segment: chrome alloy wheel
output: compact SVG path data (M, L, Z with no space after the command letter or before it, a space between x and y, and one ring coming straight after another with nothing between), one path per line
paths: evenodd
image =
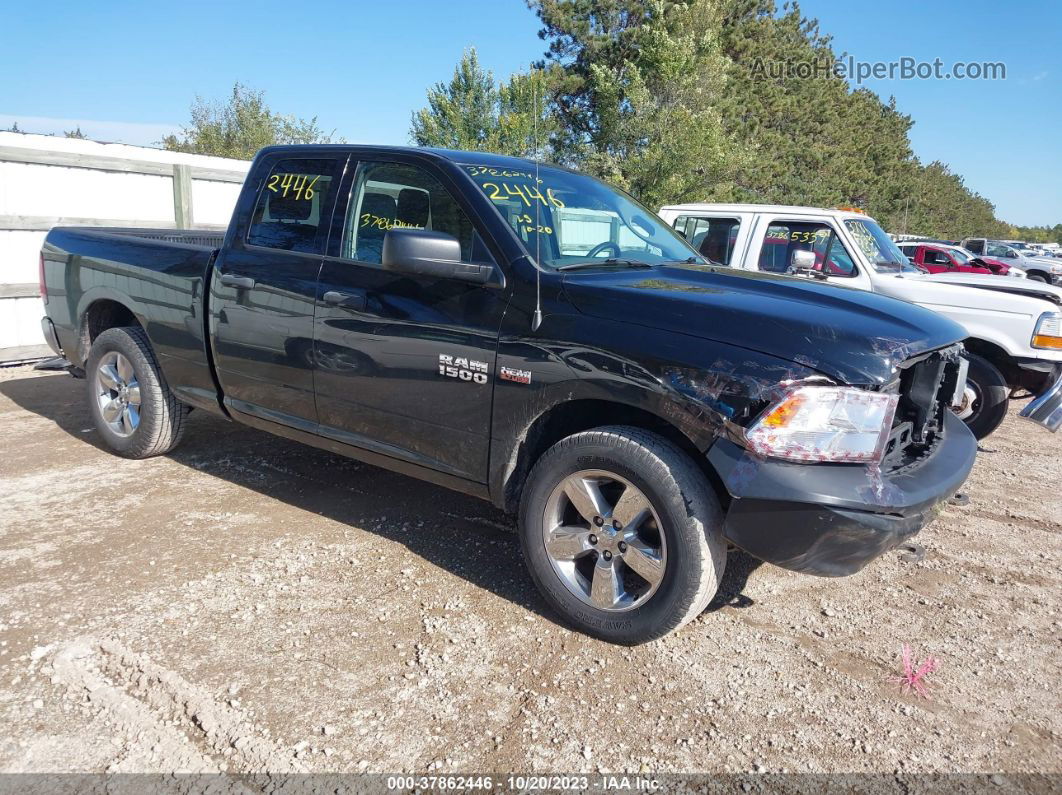
M101 415L112 431L119 436L127 437L133 434L139 425L141 402L140 387L132 366L127 358L116 351L109 351L102 356L94 377L94 384Z
M666 543L658 515L643 493L628 481L612 473L598 470L584 470L572 474L559 483L546 502L543 526L543 543L553 568L566 588L582 601L598 609L618 612L632 609L646 602L656 591L663 579L666 567Z
M977 407L980 401L980 392L971 383L967 382L965 386L961 402L959 406L954 407L953 411L961 419L965 421L974 414Z

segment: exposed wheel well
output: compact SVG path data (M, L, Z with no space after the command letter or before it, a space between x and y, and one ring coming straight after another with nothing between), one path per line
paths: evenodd
M969 352L979 355L993 364L999 371L1012 389L1017 387L1021 380L1021 372L1008 352L993 343L975 338L969 338L964 341L964 345Z
M683 432L667 421L645 410L614 402L587 399L568 401L558 405L538 417L528 429L508 465L502 491L505 511L516 512L526 478L534 464L553 444L570 435L595 428L610 425L628 425L646 429L668 439L689 455L691 459L704 473L724 506L729 500L729 496L706 459Z
M102 299L94 302L87 308L81 321L79 341L79 351L82 362L87 359L89 349L98 335L109 328L140 325L135 315L125 306L117 301L106 299Z

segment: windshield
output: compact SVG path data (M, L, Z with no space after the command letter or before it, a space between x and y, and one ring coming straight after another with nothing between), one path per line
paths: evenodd
M973 257L963 249L959 248L952 248L948 250L953 259L960 265L967 265Z
M847 219L845 225L863 253L877 271L888 273L908 273L917 274L922 271L913 266L892 240L875 222L869 219Z
M658 264L669 262L708 263L688 243L654 214L626 195L593 178L550 167L539 167L537 179L533 168L519 170L473 165L462 166L527 246L527 250L544 266L554 268L600 262L601 266Z

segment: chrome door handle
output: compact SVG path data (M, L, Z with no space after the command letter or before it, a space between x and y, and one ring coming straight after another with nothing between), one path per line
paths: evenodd
M242 289L252 289L255 285L255 280L250 277L239 276L234 274L223 274L220 278L220 282L223 286L227 286Z

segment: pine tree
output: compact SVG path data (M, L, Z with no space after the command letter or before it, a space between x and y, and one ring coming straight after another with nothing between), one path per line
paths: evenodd
M561 128L556 143L559 158L625 188L652 207L668 201L707 199L741 162L741 149L725 132L715 104L722 90L725 68L717 36L718 9L714 0L531 0L530 4L544 25L539 35L549 44L545 61L558 69L552 97Z
M492 73L481 68L476 50L471 48L465 51L449 83L438 82L428 93L428 106L413 113L411 123L411 138L416 145L467 150L487 150L490 136L496 125L499 94Z

